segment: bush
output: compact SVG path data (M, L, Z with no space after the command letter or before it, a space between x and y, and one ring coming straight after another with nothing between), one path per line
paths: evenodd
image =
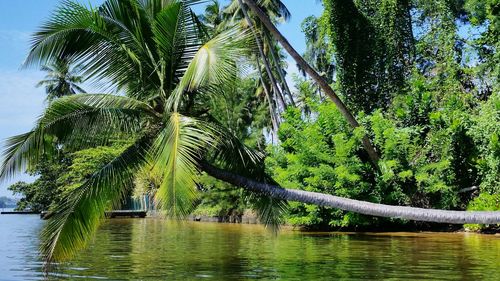
M472 211L500 211L500 194L494 194L482 193L470 202L468 206L467 210ZM465 229L473 231L478 231L488 227L488 225L472 224L465 224L464 227Z

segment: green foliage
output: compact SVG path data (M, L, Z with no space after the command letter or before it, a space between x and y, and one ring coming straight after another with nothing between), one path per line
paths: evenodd
M498 39L500 36L500 3L495 0L466 0L464 4L464 9L467 15L467 19L473 26L480 27L484 27L487 31L481 32L479 36L473 39L470 43L476 51L478 56L477 77L480 86L480 98L484 99L493 93L498 93L500 89L500 85L497 78L500 77L500 42Z
M72 153L63 153L63 151L58 152L59 156L55 159L50 160L46 158L29 174L38 178L32 183L18 182L10 186L9 190L16 194L21 195L21 199L18 201L16 209L21 210L29 209L38 212L52 210L67 196L69 192L75 189L91 177L94 172L120 154L124 148L124 143L108 146L101 146L82 150Z
M44 161L41 161L34 169L30 171L30 175L38 177L33 183L18 182L8 187L8 189L14 193L21 196L20 200L17 203L16 210L26 210L28 209L36 212L47 211L57 202L60 201L61 187L58 183L58 178L68 165L68 158L60 151L57 158L51 161L44 157Z
M80 150L73 153L69 156L71 163L58 178L58 185L62 187L62 192L60 196L66 196L68 192L69 192L81 185L93 175L98 169L114 159L122 152L127 145L122 143L118 143L111 146L101 146Z
M314 55L328 53L329 62L336 66L336 83L347 104L357 112L364 128L352 132L333 106L326 103L315 93L309 81L296 80L301 109L291 109L286 112L279 133L281 144L268 148L269 156L266 160L268 170L282 186L327 193L379 203L448 209L465 209L478 193L470 193L469 188L479 186L481 194L499 194L498 128L500 128L498 97L494 89L498 89L497 55L498 6L492 1L394 1L390 0L354 1L324 0L325 11L320 19L308 18L303 24L308 48L306 54L311 64L317 68ZM293 202L288 221L294 225L312 227L341 226L354 228L365 225L377 226L388 222L334 210L328 210ZM366 156L360 148L360 140L363 130L367 132L377 149L381 158L376 169L366 164ZM464 28L470 28L465 36Z
M409 72L414 50L410 12L410 1L378 0L366 1L346 0L323 0L325 9L320 27L328 35L330 52L334 53L337 69L337 82L350 107L369 112L377 108L388 108L393 95L404 88L406 79Z
M478 197L474 198L468 205L467 209L471 211L500 211L500 193L491 194L485 193L481 193ZM486 227L485 225L471 224L465 224L464 227L469 230L478 231Z
M279 135L281 142L280 147L271 146L268 151L269 155L266 159L266 166L269 172L277 182L286 187L337 195L345 197L369 200L374 199L369 184L373 175L369 164L363 161L359 153L361 135L360 132L351 132L348 125L333 104L324 103L318 106L318 118L302 119L300 109L289 109L284 116L285 120L280 128ZM292 224L313 227L362 225L368 223L361 216L350 214L340 211L334 211L313 205L291 202L288 221Z
M472 96L466 93L439 93L435 84L424 84L425 78L417 75L412 82L412 92L397 97L387 112L378 110L369 115L359 114L381 156L378 172L369 165L360 144L363 128L353 132L332 103L309 100L312 114L304 116L300 109L289 109L284 115L284 120L279 132L281 144L268 147L269 155L266 160L267 171L283 186L385 204L417 206L426 208L457 209L465 208L471 198L468 194L461 194L459 190L479 185L483 193L498 194L499 181L497 138L499 123L498 98L495 94L486 102L478 105ZM288 222L294 225L312 228L380 226L389 223L402 223L395 221L389 221L293 202L290 206ZM299 84L299 90L308 90Z
M480 153L476 160L475 160L478 171L482 179L480 186L482 192L493 194L500 194L500 124L500 94L495 92L488 101L483 103L479 112L472 120L473 123L471 129L468 133L475 143Z
M255 149L259 151L264 149L265 145L265 140L263 134L263 129L268 126L269 118L267 109L265 104L259 102L260 98L255 95L256 87L255 78L252 77L238 78L236 85L231 84L223 85L220 90L224 93L224 99L219 99L213 100L210 104L210 113L212 117L220 122L224 127L231 128L232 133L242 142L247 146ZM216 216L242 215L245 210L254 208L252 201L248 193L241 188L236 188L226 183L214 179L206 175L202 175L198 181L202 188L199 197L200 203L192 214ZM223 162L234 162L234 159L229 159Z
M320 21L325 19L327 17L317 18L313 16L309 16L302 22L301 27L302 31L304 34L306 42L306 50L304 55L304 59L309 62L311 66L330 83L332 83L334 78L334 71L335 67L332 56L327 43L327 38L325 30L321 27Z
M242 215L246 209L250 207L247 202L245 192L240 188L236 188L231 185L215 179L204 174L200 179L200 183L202 187L200 202L193 214L196 215L219 216L219 217L236 216Z

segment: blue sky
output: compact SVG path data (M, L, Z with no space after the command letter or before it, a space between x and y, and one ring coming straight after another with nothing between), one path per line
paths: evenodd
M44 20L48 18L51 12L61 2L57 0L32 0L10 1L3 0L0 9L0 139L2 143L7 137L26 132L31 129L36 119L43 111L45 94L43 88L35 88L36 83L43 78L43 73L35 69L19 70L21 65L28 51L30 36ZM304 18L310 15L319 15L322 9L321 5L315 0L300 1L296 0L283 0L293 15L288 23L282 24L279 28L299 52L303 52L305 47L304 37L301 32L300 25ZM11 195L6 189L11 183L19 180L32 181L33 179L26 175L21 175L9 181L0 183L0 196ZM89 3L93 5L97 5L103 2L102 0L81 0L80 3ZM289 73L296 72L295 64L289 60Z

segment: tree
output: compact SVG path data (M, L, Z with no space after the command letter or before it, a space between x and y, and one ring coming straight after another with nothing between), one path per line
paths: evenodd
M253 180L209 165L205 163L203 167L204 171L216 178L232 184L246 188L253 191L268 194L273 198L312 204L322 206L336 208L366 215L405 219L421 221L462 224L464 223L495 224L500 221L500 212L496 211L481 211L471 212L429 209L379 204L356 200L320 193L291 189L286 189L276 185L258 182Z
M187 215L197 198L196 183L201 160L209 161L235 171L264 180L263 168L259 166L262 156L246 147L212 115L209 99L219 94L220 85L235 83L239 70L236 63L252 51L252 34L232 28L210 39L191 10L191 1L126 1L108 0L98 8L89 8L73 2L65 2L34 36L32 47L26 61L27 65L51 63L61 58L75 60L92 81L108 82L107 86L122 90L128 95L82 94L72 95L55 100L48 107L31 132L11 138L8 142L0 175L3 179L26 167L31 167L41 162L43 157L51 157L55 152L53 139L67 151L75 151L107 143L118 136L127 135L132 141L119 155L101 167L77 187L69 191L55 210L43 233L42 252L48 262L66 257L82 246L96 228L106 209L120 202L128 187L132 185L137 171L148 165L159 167L161 182L155 196L158 206L174 217ZM262 205L263 221L272 222L266 217L285 206L279 203ZM261 196L266 202L277 202Z
M47 96L46 99L49 104L56 99L64 96L77 94L78 93L86 93L79 85L83 81L83 77L77 75L77 70L70 67L70 63L66 60L62 59L58 59L53 62L49 64L41 66L41 70L47 72L45 79L40 81L37 85L37 87L44 86L46 91Z
M41 161L36 164L34 168L28 171L31 176L37 176L38 178L32 183L18 182L8 187L8 189L14 193L23 196L17 203L16 210L26 210L28 209L37 212L48 211L53 204L58 201L61 190L59 185L57 183L58 176L64 169L67 164L67 158L60 153L54 157L49 161L46 156L42 156Z
M223 8L218 0L212 0L210 4L207 4L205 10L203 14L199 16L201 21L215 34L220 33L224 28L226 24L224 17L224 12Z
M337 74L340 90L344 95L349 106L368 113L379 108L387 108L393 96L399 91L403 90L411 68L414 55L414 41L412 31L412 22L410 14L411 5L409 0L397 1L387 0L365 1L347 0L349 1L324 0L325 11L322 17L321 29L328 34L330 52L334 53L338 70Z
M226 13L233 15L231 19L241 19L243 25L247 26L253 32L258 49L256 56L256 60L257 66L265 92L269 101L270 111L276 116L274 121L276 130L279 123L279 113L283 110L287 108L288 104L295 105L291 92L286 81L282 63L283 58L280 55L275 42L269 35L266 30L258 21L254 21L252 15L248 13L246 7L241 0L235 0L225 9ZM259 4L264 13L270 17L273 21L287 21L290 17L290 13L284 4L279 0L272 0L270 1L264 1ZM261 71L261 60L264 67ZM288 98L288 103L285 98L285 94Z
M304 54L304 59L315 68L315 70L323 76L327 81L331 85L334 81L335 65L326 40L326 32L320 27L321 20L313 16L309 16L301 23L302 32L304 33L306 42L306 50Z

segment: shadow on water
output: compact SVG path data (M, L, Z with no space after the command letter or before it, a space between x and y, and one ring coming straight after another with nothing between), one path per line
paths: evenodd
M191 280L195 279L226 280L280 279L285 280L480 280L500 280L500 237L473 234L453 233L308 233L285 230L274 236L261 226L167 221L156 219L112 219L104 224L90 243L89 247L72 260L63 264L55 271L50 273L50 280L106 279L111 280ZM20 236L18 243L14 247L25 247L22 254L6 265L0 265L0 272L8 271L9 280L40 279L40 263L32 258L35 248L23 244L35 239L32 233L27 237Z

